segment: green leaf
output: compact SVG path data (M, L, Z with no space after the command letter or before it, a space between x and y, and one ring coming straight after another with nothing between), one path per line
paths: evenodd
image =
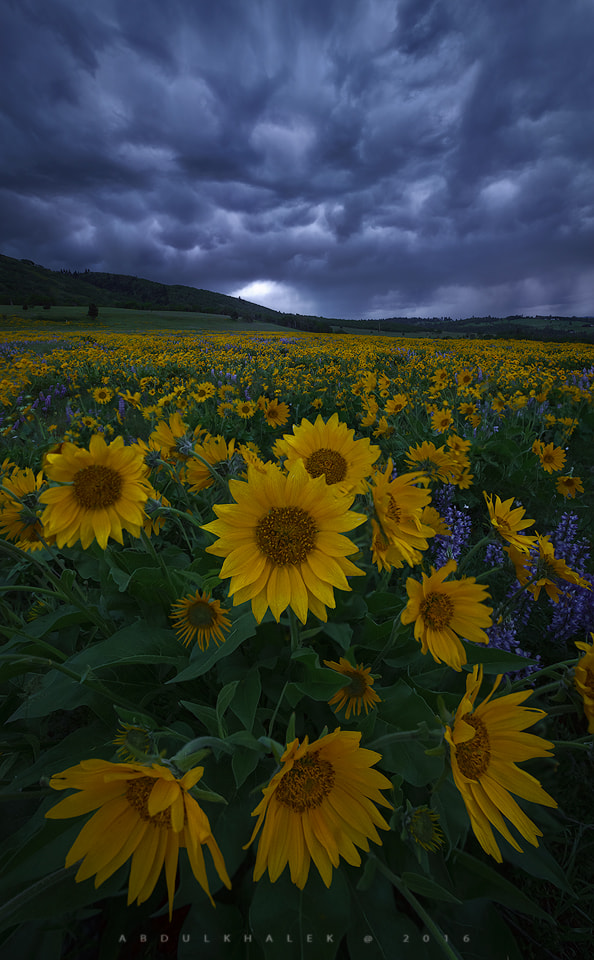
M458 896L465 900L484 898L500 903L514 910L551 922L552 918L535 903L527 897L514 885L505 879L490 866L464 851L454 850L451 859L453 867L452 874L455 880L455 889Z
M230 705L232 711L244 725L245 729L251 732L253 725L261 693L261 684L260 675L258 667L253 667L245 676L241 682Z
M466 651L468 664L472 665L482 663L485 674L496 674L523 669L538 662L531 658L525 657L493 647L477 644L462 639L462 644Z
M225 685L220 691L217 698L216 709L216 715L219 725L221 724L223 717L235 694L235 692L240 682L236 680Z
M401 878L409 890L420 895L437 900L443 900L450 903L460 904L462 901L435 881L424 875L412 872L402 872Z
M211 735L215 737L218 736L219 728L219 722L216 710L214 708L201 704L194 703L190 701L180 700L180 705L184 707L197 717L206 728Z
M349 623L328 621L323 628L323 632L342 647L343 650L348 650L351 644L353 635L353 629Z

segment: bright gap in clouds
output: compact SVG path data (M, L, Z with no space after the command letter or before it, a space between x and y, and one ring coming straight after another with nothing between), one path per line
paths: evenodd
M293 288L286 284L270 280L255 280L237 290L230 291L229 296L238 297L282 312L309 315L313 315L314 309L313 302L306 300Z

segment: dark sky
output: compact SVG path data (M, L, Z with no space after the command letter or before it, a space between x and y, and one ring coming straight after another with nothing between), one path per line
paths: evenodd
M591 0L20 0L3 0L0 22L0 253L50 266L127 273L167 283L183 283L243 297L282 310L334 317L509 315L514 314L594 315L594 5Z

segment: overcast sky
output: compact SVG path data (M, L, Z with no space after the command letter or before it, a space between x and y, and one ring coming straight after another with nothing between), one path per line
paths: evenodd
M594 315L594 2L587 0L4 0L0 17L0 253L52 267L127 273L167 283L182 283L238 296L282 310L332 317L453 316L527 314Z

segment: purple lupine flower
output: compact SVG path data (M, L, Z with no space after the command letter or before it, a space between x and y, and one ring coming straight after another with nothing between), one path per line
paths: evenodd
M125 414L126 405L123 397L119 397L118 404L118 410L120 417L123 417Z

